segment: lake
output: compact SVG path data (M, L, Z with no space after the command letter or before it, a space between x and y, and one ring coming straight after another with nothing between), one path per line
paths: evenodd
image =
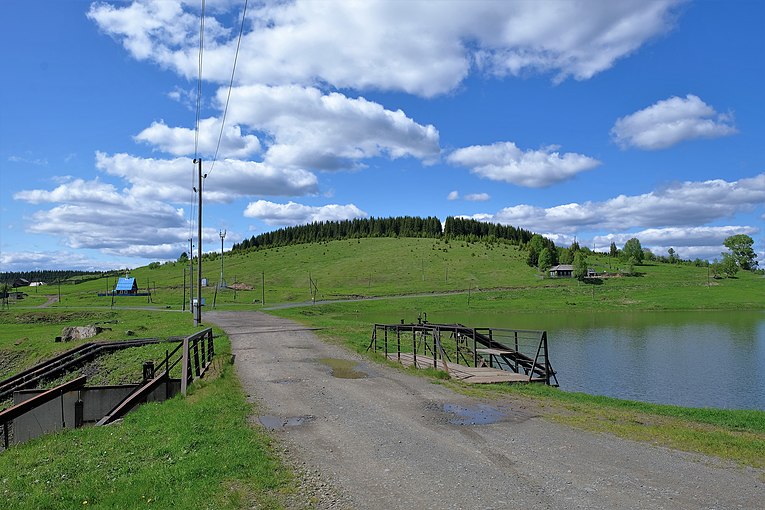
M633 400L690 407L709 407L765 410L765 312L755 311L592 313L494 314L465 311L461 316L439 317L437 313L428 313L430 322L460 322L471 327L498 327L516 329L543 329L548 331L550 360L557 374L561 389Z

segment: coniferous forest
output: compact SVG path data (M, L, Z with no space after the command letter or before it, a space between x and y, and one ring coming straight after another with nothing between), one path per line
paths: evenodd
M304 225L292 226L257 235L233 245L232 251L274 247L296 244L322 242L341 239L375 237L414 237L437 238L441 237L483 239L490 238L503 239L516 244L526 244L534 233L517 227L488 223L470 219L447 216L444 226L437 217L424 218L407 216L384 218L365 218L349 220L316 222Z

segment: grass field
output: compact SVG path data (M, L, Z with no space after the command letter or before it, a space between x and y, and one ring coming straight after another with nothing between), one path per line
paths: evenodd
M472 293L476 306L501 307L510 302L517 310L628 309L632 310L765 309L765 277L740 271L737 278L714 280L706 268L679 264L650 263L636 268L638 276L611 278L582 283L571 279L548 279L526 265L526 252L510 244L415 238L369 238L282 247L246 253L226 253L224 263L225 278L229 284L236 282L251 290L214 290L220 274L220 257L204 263L203 275L211 284L202 291L207 306L228 309L258 309L264 299L266 305L305 302L312 300L311 281L315 284L317 300L441 293ZM184 264L168 263L155 268L143 267L131 271L142 291L151 290L151 297L97 297L114 287L114 278L61 286L61 300L50 307L145 307L180 310L184 301ZM45 303L48 295L58 295L57 285L28 290L30 297L13 307L26 307ZM622 262L605 256L591 256L588 265L598 271L618 271Z

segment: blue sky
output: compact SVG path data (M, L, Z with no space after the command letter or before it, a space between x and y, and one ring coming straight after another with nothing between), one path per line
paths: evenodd
M600 250L635 237L659 255L673 247L683 258L718 258L725 236L742 233L752 236L761 262L765 257L765 97L765 2L603 1L260 2L249 5L218 157L212 166L231 77L244 0L207 0L198 153L205 163L204 249L220 249L219 230L227 229L226 246L266 230L318 220L405 215L459 215L522 227L545 234L564 247L574 240ZM196 230L193 192L200 0L112 2L11 0L3 3L6 26L0 35L4 79L0 81L0 270L137 267L153 260L177 259Z

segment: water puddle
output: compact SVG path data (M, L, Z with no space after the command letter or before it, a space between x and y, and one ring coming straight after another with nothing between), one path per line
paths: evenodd
M258 417L259 422L265 427L271 430L278 430L303 425L313 420L315 417L309 415L305 416L286 417L282 417L267 415Z
M359 379L368 377L368 374L362 371L356 370L360 363L352 360L332 358L320 358L319 362L331 368L331 374L333 377L345 379Z
M496 423L503 420L507 415L498 409L484 404L480 404L473 406L461 406L447 403L442 406L444 411L453 415L453 418L449 419L450 423L456 425L482 425Z

